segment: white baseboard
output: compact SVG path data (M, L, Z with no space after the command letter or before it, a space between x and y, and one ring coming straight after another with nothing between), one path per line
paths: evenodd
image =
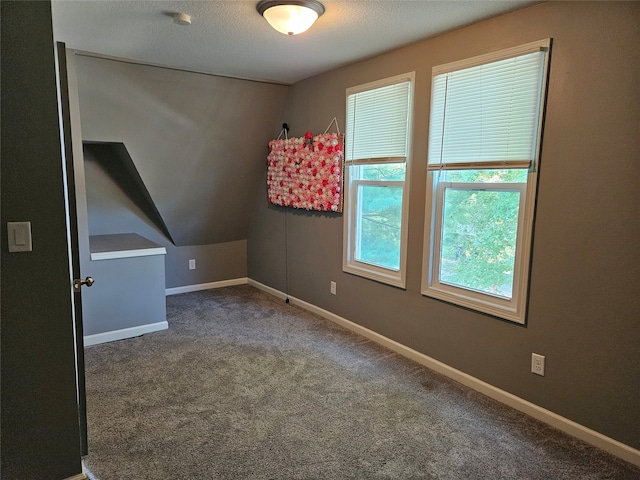
M78 474L71 477L69 477L66 479L64 480L87 480L87 476L83 473Z
M83 459L82 465L83 469L83 473L85 476L84 478L87 480L99 480L89 469L88 470L84 464L84 460Z
M307 309L303 304L311 306L316 309L323 310L308 303L298 299L294 297L290 297L285 293L261 283L256 281L252 279L248 279L248 284L265 292L280 299L284 300L289 297L291 303L297 304ZM332 312L325 311L329 314L334 315L330 313ZM330 318L320 315L328 319ZM314 309L314 313L316 313Z
M241 278L233 279L214 282L199 284L178 287L168 288L165 291L166 296L191 292L203 290L219 288L237 285L247 284L248 282L247 276Z
M167 329L169 325L167 321L160 322L122 329L96 334L84 336L84 347L113 341L136 337L144 334Z
M640 467L640 451L571 420L498 388L395 341L328 311L256 281L248 279L249 284L276 297L283 299L289 298L291 304L296 305L344 327L369 339L391 350L490 397L549 425L635 465Z

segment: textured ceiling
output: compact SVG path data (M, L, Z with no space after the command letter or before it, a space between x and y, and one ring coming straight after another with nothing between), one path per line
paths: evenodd
M468 1L394 0L322 1L327 11L308 32L291 37L275 32L256 11L257 0L155 1L53 0L52 5L55 39L66 43L68 48L119 58L195 71L242 78L263 80L290 84L311 76L468 24L535 3L530 0ZM184 12L192 16L191 26L181 26L174 23L171 15L175 12Z

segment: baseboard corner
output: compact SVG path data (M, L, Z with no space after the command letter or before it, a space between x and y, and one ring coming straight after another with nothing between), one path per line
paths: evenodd
M198 291L212 289L221 288L231 286L247 284L249 279L246 277L239 277L239 278L206 283L189 285L184 286L167 288L165 291L165 295L167 296Z

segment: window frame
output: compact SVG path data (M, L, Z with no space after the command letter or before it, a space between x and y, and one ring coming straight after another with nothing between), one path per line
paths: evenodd
M520 324L525 324L528 301L528 292L532 246L533 224L535 210L544 110L546 100L551 39L545 39L540 41L445 65L433 67L433 76L443 72L486 64L527 53L533 48L539 48L546 51L541 77L540 94L534 154L527 171L526 183L520 183L521 187L520 209L518 217L518 230L516 236L516 255L514 269L512 297L508 299L487 293L439 281L440 269L440 244L442 240L442 211L444 199L444 190L447 184L468 184L470 189L500 189L514 187L511 183L467 182L452 182L440 181L440 170L427 168L427 178L422 276L421 294L433 298ZM497 165L489 165L478 162L473 169L480 170L499 168L503 169L518 168L517 166ZM469 169L468 165L460 169Z
M439 293L441 299L469 308L474 309L477 304L483 305L487 312L499 317L505 311L516 313L520 297L523 293L520 288L522 280L520 273L523 267L524 256L516 254L514 261L513 287L511 299L460 286L444 281L440 281L438 277L434 272L440 272L440 263L442 244L442 236L434 235L433 254L431 274L431 288ZM442 233L442 225L444 210L445 189L449 188L458 190L481 191L516 191L520 192L518 219L518 232L523 231L525 222L527 199L527 183L521 183L454 182L442 181L437 183L437 193L434 222L436 223L434 230ZM522 235L516 235L516 253L522 248ZM499 304L498 310L494 307Z
M410 173L413 139L413 124L415 85L415 71L356 86L347 88L346 92L347 116L349 111L349 95L409 81L409 91L407 101L407 125L406 150L404 162L400 162L398 158L391 158L369 159L362 161L350 161L345 158L345 199L345 214L343 218L343 271L352 274L397 287L406 288L407 247L408 237L408 212ZM362 211L358 198L358 190L360 186L389 187L402 187L402 205L400 238L399 269L393 269L358 260L356 255L359 235L361 225L358 221L358 211ZM404 180L363 180L360 168L364 166L397 164L404 163L405 171ZM350 123L348 117L346 123L348 129ZM347 129L346 136L351 133ZM345 157L347 154L345 146Z

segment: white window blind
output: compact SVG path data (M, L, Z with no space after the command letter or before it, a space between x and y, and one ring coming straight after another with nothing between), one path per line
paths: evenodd
M530 48L532 52L512 56L500 59L491 59L490 63L477 64L477 59L471 61L473 66L461 69L459 64L452 64L450 72L445 65L433 75L428 169L529 168L536 157L538 146L538 135L545 64L546 48L540 43Z
M347 98L347 115L346 162L353 164L381 163L390 162L405 162L407 154L410 87L411 81L402 81L397 83L363 91L348 93Z

